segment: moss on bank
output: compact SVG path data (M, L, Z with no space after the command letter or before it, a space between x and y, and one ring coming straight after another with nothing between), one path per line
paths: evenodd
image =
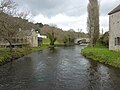
M8 62L12 62L11 61L21 57L23 56L31 53L34 52L47 48L48 48L48 45L41 45L43 46L32 48L30 48L26 47L13 49L13 50L11 53L8 49L4 48L0 48L0 65L2 65Z
M93 46L93 48L88 46L89 47L87 47L81 50L83 51L81 51L82 55L83 55L88 58L93 60L98 61L102 63L104 63L115 67L119 67L120 69L120 52L112 51L111 51L107 48L105 48L102 44L98 43L97 44L94 48Z

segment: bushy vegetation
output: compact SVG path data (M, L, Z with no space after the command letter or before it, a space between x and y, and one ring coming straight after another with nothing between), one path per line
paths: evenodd
M9 62L15 59L30 53L31 52L30 48L18 48L13 50L12 52L5 48L1 48L0 51L0 64L5 64L3 63Z
M52 33L48 33L48 37L50 41L50 45L54 45L55 42L57 38L55 36L53 31Z
M71 29L67 31L63 31L62 29L55 27L53 27L49 25L43 25L43 26L40 31L41 34L43 35L47 35L47 33L52 33L53 30L55 37L58 39L56 41L60 42L58 43L63 43L66 36L67 39L70 35L71 40L72 39L79 38L87 38L88 36L88 34L81 32L75 32L75 31Z
M49 45L41 45L43 46L33 48L27 47L19 48L13 49L12 53L10 50L9 52L9 49L4 48L0 48L0 65L2 65L8 62L12 62L11 61L21 57L30 53L41 50L49 47L47 46Z
M82 54L86 57L93 60L98 61L102 63L108 64L115 67L119 67L120 69L120 52L112 51L111 51L103 45L100 43L96 43L98 44L94 47L89 47L89 46L83 49L82 50Z
M67 37L65 36L64 35L63 41L64 45L67 45L68 41L69 41Z
M3 61L9 58L12 58L12 53L11 55L10 51L6 50L8 49L0 48L0 63L3 62L5 62Z
M105 33L100 39L101 43L107 47L109 46L109 32L105 32Z

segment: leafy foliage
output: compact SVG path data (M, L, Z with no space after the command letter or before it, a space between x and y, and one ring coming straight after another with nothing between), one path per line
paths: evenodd
M41 29L40 32L42 33L40 34L47 35L47 33L52 33L53 30L55 37L56 37L58 42L61 43L63 43L64 37L68 38L68 34L71 38L75 38L73 39L78 38L87 38L88 36L88 34L81 32L75 32L75 31L71 29L67 31L63 31L62 29L56 27L52 27L48 25L44 25Z
M100 39L101 43L104 44L107 48L109 45L109 32L105 32L105 33Z
M50 33L52 34L48 33L48 37L50 41L50 45L54 45L55 42L57 38L54 36L54 32Z
M90 41L90 45L94 47L96 44L96 43L99 38L99 7L98 0L89 0L88 9L88 14L87 23L87 27L89 35Z
M18 48L14 49L13 52L10 52L8 49L4 48L0 48L0 65L4 64L11 61L12 60L14 60L18 58L28 54L32 52L37 52L35 51L41 50L49 47L47 46L49 45L42 45L41 47L33 48L28 47Z
M64 35L63 41L64 45L67 45L68 41L69 41L67 37L65 36Z

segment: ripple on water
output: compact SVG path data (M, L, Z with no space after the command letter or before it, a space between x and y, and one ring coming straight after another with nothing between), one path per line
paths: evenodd
M16 61L11 64L10 63L0 67L0 90L119 90L120 88L120 84L119 86L120 80L120 70L111 67L105 66L101 64L87 59L83 57L80 53L81 48L83 48L84 47L77 46L73 47L69 47L63 48L64 47L56 48L56 50L51 51L48 49L38 52L31 54Z

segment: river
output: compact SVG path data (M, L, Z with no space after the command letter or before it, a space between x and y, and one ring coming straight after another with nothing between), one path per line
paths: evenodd
M115 68L105 65L89 60L84 57L80 54L80 52L83 47L81 46L75 46L73 47L65 47L67 48L61 47L56 47L56 49L54 50L45 49L45 50L33 53L29 55L23 57L11 63L6 64L2 66L0 66L0 90L120 90L120 69Z

